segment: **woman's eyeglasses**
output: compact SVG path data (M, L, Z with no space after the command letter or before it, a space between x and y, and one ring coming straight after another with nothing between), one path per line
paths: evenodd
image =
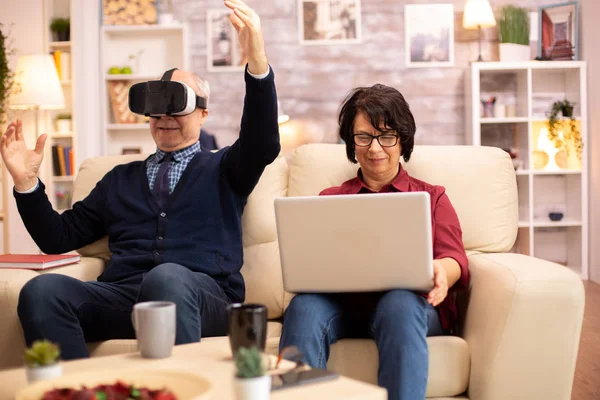
M376 136L360 133L362 134L354 134L353 137L355 145L361 147L369 147L371 144L374 138L377 140L381 147L393 147L398 143L399 136L395 134L384 134Z

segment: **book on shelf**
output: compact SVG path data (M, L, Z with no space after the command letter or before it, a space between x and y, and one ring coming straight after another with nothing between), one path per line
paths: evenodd
M80 256L71 254L56 255L34 254L2 254L0 257L0 268L23 269L42 270L76 263L80 262Z
M61 145L53 145L52 150L53 172L54 176L70 176L74 175L73 150L70 146L66 147Z
M58 75L61 81L67 81L71 79L70 64L70 53L59 50L56 50L51 53L53 56Z

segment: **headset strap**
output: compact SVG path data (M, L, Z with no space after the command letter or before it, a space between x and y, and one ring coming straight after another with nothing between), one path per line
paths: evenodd
M178 69L179 68L172 68L174 69L167 70L163 75L161 78L161 80L166 81L171 81L172 76L174 71Z

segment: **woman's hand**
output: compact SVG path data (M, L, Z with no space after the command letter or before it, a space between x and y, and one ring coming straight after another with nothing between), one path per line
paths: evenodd
M434 280L434 287L429 293L427 299L428 303L435 307L442 303L447 296L449 287L448 284L448 275L446 270L442 264L440 260L433 260Z
M27 149L24 139L22 129L22 120L17 120L10 123L6 131L0 140L0 153L9 173L11 174L17 191L26 191L34 187L37 182L37 176L44 154L44 147L47 137L46 133L37 138L35 149L31 150Z

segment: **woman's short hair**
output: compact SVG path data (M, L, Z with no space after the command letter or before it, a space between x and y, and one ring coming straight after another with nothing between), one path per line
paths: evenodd
M359 87L352 90L343 102L339 112L339 133L346 145L347 158L353 163L357 163L353 135L354 122L357 114L361 112L376 130L385 133L393 131L399 135L399 141L401 145L401 154L406 162L409 161L414 145L414 137L416 129L415 121L408 104L401 93L397 89L380 84L376 84L370 87ZM380 128L382 125L385 129Z

